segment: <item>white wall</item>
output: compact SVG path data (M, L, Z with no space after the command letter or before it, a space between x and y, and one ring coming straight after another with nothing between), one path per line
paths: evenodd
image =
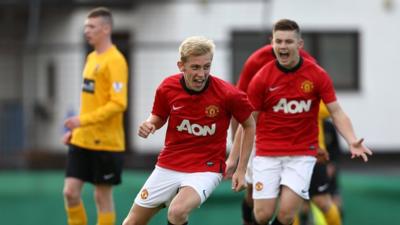
M400 82L400 77L395 68L400 62L398 55L400 35L400 0L380 0L366 1L358 0L314 1L310 0L294 1L287 0L271 1L266 5L264 1L199 1L193 0L181 1L177 0L161 4L144 4L130 11L114 11L117 30L130 30L134 36L135 50L132 54L131 82L134 96L132 108L132 126L134 148L140 151L158 152L163 144L164 130L146 140L142 140L135 135L137 125L149 116L156 87L167 75L177 72L176 63L178 56L178 45L185 38L192 35L203 35L216 40L217 46L212 72L221 78L230 79L230 32L234 29L260 28L272 24L276 19L287 18L296 20L304 30L316 30L355 29L360 31L361 41L360 75L361 89L359 93L337 93L343 107L352 119L357 134L366 139L367 145L374 149L398 150L400 146L400 139L398 130L400 123L397 113L400 109L397 99L400 97L397 86ZM59 56L61 63L72 62L62 66L59 71L65 85L71 85L60 90L62 94L58 106L59 110L57 118L61 119L70 105L79 105L79 88L75 88L79 81L84 53L83 49L79 51L73 51L68 55ZM86 11L80 10L61 21L54 22L44 31L53 40L70 43L82 42L82 26ZM151 43L176 43L173 48L158 48L141 47L141 44L151 45ZM49 140L59 140L54 127L48 134ZM385 8L384 2L392 2L392 9ZM62 146L54 141L50 141L52 146ZM52 126L59 127L61 122L57 121Z

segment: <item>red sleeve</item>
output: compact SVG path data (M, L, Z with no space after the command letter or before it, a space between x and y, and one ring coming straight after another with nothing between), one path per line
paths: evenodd
M232 94L230 98L231 105L231 109L233 117L240 123L244 122L246 120L250 117L253 110L253 108L249 101L247 96L244 92L234 89L233 88L232 93Z
M243 69L240 75L239 80L237 84L237 87L241 90L245 92L247 92L247 89L250 82L259 69L260 68L257 64L256 66L254 62L252 59L253 58L249 58L244 65Z
M272 47L271 45L267 45L257 50L252 54L249 57L246 61L241 72L237 86L241 91L247 92L248 86L251 80L262 67L271 61L275 60L275 58Z
M319 88L321 98L325 104L328 104L337 100L337 99L333 83L332 79L329 76L326 72L322 70L320 74L320 90Z
M264 66L261 70L258 71L256 75L251 81L248 88L247 92L249 100L252 105L256 111L261 111L263 107L263 103L265 98L265 95L266 85L264 76L268 67Z
M162 119L166 119L169 117L170 109L171 111L167 98L166 100L166 95L163 90L163 84L162 84L157 88L153 105L152 114L161 117Z

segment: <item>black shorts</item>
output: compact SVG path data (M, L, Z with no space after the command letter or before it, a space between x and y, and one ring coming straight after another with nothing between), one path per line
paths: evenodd
M105 184L116 185L121 183L121 177L123 165L124 157L124 152L97 151L89 150L76 146L70 145L68 153L67 163L66 170L66 177L74 177L93 184Z
M314 167L312 176L311 180L309 193L311 198L316 195L329 193L330 186L329 177L328 179L327 169L325 164L316 163Z
M338 172L339 174L338 168L336 168L336 172L334 173L332 177L329 177L329 184L330 182L329 188L329 192L332 196L339 195L340 193L339 189Z

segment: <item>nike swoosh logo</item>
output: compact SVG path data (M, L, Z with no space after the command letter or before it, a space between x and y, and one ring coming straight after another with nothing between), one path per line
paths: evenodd
M114 175L112 172L111 174L107 174L103 176L105 180L108 180L114 177Z
M322 185L317 188L319 192L320 192L324 191L328 189L329 185L327 182L326 184Z
M174 106L173 104L172 109L174 110L178 110L184 107L182 106Z
M206 191L207 190L203 190L203 194L205 198L207 198Z
M269 91L272 92L280 88L280 86L275 86L277 87L269 87Z

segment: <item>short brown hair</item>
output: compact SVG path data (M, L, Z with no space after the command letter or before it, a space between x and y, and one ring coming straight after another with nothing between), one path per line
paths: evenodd
M95 8L88 12L87 18L101 17L107 23L111 26L113 25L112 13L111 12L108 8L104 7L99 7Z
M277 31L295 31L299 36L300 37L301 35L300 28L296 22L292 20L286 19L281 19L276 22L273 27L273 33Z

